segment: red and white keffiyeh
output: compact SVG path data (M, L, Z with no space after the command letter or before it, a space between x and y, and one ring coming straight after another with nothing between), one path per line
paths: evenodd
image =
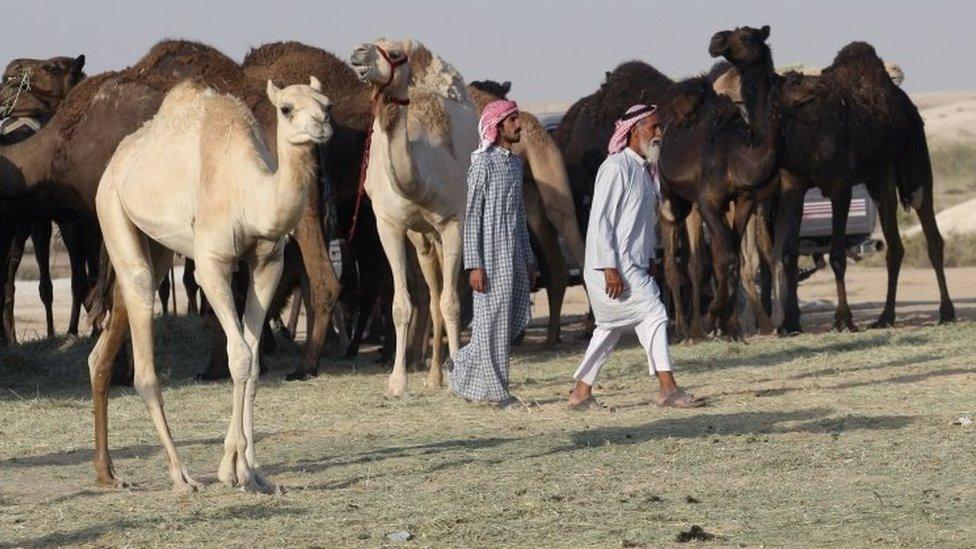
M477 152L483 152L494 144L498 137L498 127L503 120L519 110L516 102L508 100L496 100L486 105L481 116L478 129L480 140L480 144Z
M608 147L608 153L613 154L621 151L627 146L630 131L637 122L654 114L657 109L656 105L652 105L636 104L628 109L623 117L616 121L614 134L610 140Z

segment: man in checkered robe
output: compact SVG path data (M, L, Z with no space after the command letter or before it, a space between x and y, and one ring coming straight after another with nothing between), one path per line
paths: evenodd
M536 275L536 263L529 243L522 195L523 163L511 150L512 144L519 142L521 132L516 103L509 101L496 101L486 106L479 124L482 146L473 154L468 176L468 189L464 233L464 268L470 272L469 280L474 291L474 316L470 343L459 351L452 361L449 383L452 392L468 400L496 402L502 408L519 408L523 405L508 392L510 346L512 341L526 326L530 318L530 290Z

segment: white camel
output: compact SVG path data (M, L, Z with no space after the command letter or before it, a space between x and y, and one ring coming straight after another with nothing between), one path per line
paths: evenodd
M442 383L442 337L446 328L450 356L456 355L460 342L458 280L462 259L463 221L466 196L466 176L471 154L477 146L477 117L461 76L455 69L415 41L395 42L381 39L373 43L362 44L352 52L350 62L361 78L375 88L373 134L365 188L373 204L380 239L392 269L394 281L393 317L396 334L395 368L388 381L388 393L397 397L407 391L405 355L412 307L407 286L407 261L405 239L409 238L416 250L429 291L434 343L427 387L439 387Z
M171 267L174 251L196 261L196 276L227 336L227 356L234 385L232 414L217 478L248 491L271 492L277 488L262 476L256 459L253 432L253 410L259 367L259 341L266 312L282 271L282 253L287 234L297 225L310 186L315 184L315 144L330 139L329 100L320 93L320 83L313 77L310 86L294 85L280 90L269 80L266 93L277 110L277 167L251 110L239 100L187 81L169 91L155 117L121 142L101 179L96 197L97 214L116 279L112 315L88 361L93 378L112 361L126 332L126 319L131 329L136 388L146 403L167 456L175 491L192 491L200 487L180 461L167 424L153 360L152 320L155 289ZM236 313L230 283L231 274L243 260L250 269L250 283L242 324Z

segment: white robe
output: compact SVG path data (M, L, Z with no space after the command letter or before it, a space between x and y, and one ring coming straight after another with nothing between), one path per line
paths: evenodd
M609 155L601 166L597 174L586 239L584 279L597 325L606 328L634 326L647 319L666 319L666 311L660 298L660 291L648 270L653 260L657 237L657 190L644 159L628 147L621 152ZM626 287L624 293L615 300L606 295L604 268L615 268L621 273Z

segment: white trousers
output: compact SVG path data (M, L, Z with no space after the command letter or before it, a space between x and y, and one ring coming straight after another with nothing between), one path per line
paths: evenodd
M601 369L618 342L624 330L633 329L645 351L648 361L650 375L654 376L657 372L672 371L667 344L667 316L658 316L653 318L646 318L636 325L613 328L608 328L597 326L594 330L583 361L574 375L575 380L582 381L588 385L593 386Z

